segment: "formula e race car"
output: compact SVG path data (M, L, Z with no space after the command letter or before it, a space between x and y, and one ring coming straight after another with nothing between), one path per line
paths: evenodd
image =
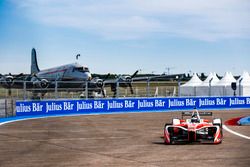
M182 119L180 119L176 118L172 119L172 124L165 124L164 129L164 141L166 144L187 143L197 142L204 143L209 143L218 144L222 142L223 135L222 130L222 121L220 118L216 118L211 121L207 119L201 119L200 116L212 116L212 112L198 112L198 110L194 110L193 112L182 112ZM183 119L184 116L189 116L192 118L187 119Z

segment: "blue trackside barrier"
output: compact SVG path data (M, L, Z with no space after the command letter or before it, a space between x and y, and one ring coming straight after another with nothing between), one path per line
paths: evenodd
M127 112L164 111L183 110L188 110L196 108L199 109L231 109L250 108L250 97L194 97L190 98L138 98L116 99L109 99L75 100L53 100L31 101L16 101L16 116L52 115L59 114L93 114Z
M228 109L245 109L250 108L250 97L195 97L191 98L136 98L118 99L78 100L53 100L31 101L16 101L16 117L2 118L0 120L0 125L2 125L9 122L13 122L22 120L42 118L48 117L73 116L81 115L108 114L120 113L139 112L166 112L180 110L191 110L195 108L205 110Z

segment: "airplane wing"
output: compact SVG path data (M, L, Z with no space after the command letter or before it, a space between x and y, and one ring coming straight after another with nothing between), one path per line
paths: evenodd
M96 77L89 81L88 82L88 86L86 81L83 81L76 83L63 82L59 81L56 84L56 81L38 77L36 74L22 74L14 75L8 74L10 75L4 75L0 74L0 86L1 86L9 90L9 91L11 95L11 89L14 88L19 89L23 89L24 87L24 80L26 85L25 86L27 90L35 91L39 92L40 91L42 92L53 91L57 84L57 88L69 88L73 90L75 88L79 91L84 91L86 87L86 85L88 89L93 92L97 92L102 93L103 97L105 97L104 87L110 87L112 92L114 93L113 97L116 97L117 91L117 86L124 88L129 88L132 95L133 94L134 94L132 83L136 82L145 81L153 81L166 80L172 78L176 78L177 75L180 79L183 74L169 75L148 75L137 77L137 75L139 71L137 70L134 74L130 75L120 75L113 79L107 79L111 76L108 74L102 79Z
M131 94L133 94L134 93L132 85L133 82L148 81L158 81L175 80L182 79L185 75L186 74L181 74L167 75L163 74L163 75L147 75L139 77L136 77L139 71L138 70L132 75L121 75L114 79L105 79L104 84L104 86L110 86L112 91L114 92L114 97L116 96L117 92L117 87L119 83L119 87L121 87L125 88L129 87L130 89Z
M9 87L14 85L14 82L20 81L24 80L22 78L25 76L23 75L25 74L21 73L17 75L13 75L10 73L6 75L4 75L0 74L0 86L4 87L5 88L9 88Z
M152 75L140 77L133 78L133 82L140 81L168 81L175 80L179 80L185 77L185 76L184 72L183 74L179 74L165 75L166 74L158 75Z

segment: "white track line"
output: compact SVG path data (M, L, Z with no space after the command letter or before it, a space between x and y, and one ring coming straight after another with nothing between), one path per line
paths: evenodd
M50 118L48 117L36 117L34 118L27 118L15 120L12 120L0 123L0 126L6 124L14 122L22 121L27 120L39 119ZM223 125L223 129L224 129L229 132L240 137L250 140L250 137L248 136L244 136L246 135L241 134L230 129L225 125ZM55 116L49 116L52 117L64 117L61 115L57 115ZM66 115L69 116L78 116L81 114L76 114L78 115ZM93 114L94 115L99 115L97 114ZM89 114L89 115L93 115L91 114Z
M92 114L75 114L59 115L55 115L43 116L33 117L29 117L17 119L10 120L8 121L0 122L0 126L3 125L15 122L30 120L42 119L51 118L66 117L72 117L85 115L89 116L90 115L102 115L98 113L94 113Z
M240 137L250 140L250 137L243 135L234 131L230 129L225 125L223 125L223 129L224 129L229 132Z
M25 118L21 119L11 120L3 122L0 123L0 126L3 125L15 122L24 121L29 120L42 119L46 117L37 117L35 118ZM46 118L48 118L47 116Z

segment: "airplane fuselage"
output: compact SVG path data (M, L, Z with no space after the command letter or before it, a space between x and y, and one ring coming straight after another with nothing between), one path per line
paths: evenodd
M88 68L86 67L84 67L76 63L72 64L70 64L57 67L44 70L40 71L35 75L40 78L46 79L49 81L86 81L91 80L91 75Z

